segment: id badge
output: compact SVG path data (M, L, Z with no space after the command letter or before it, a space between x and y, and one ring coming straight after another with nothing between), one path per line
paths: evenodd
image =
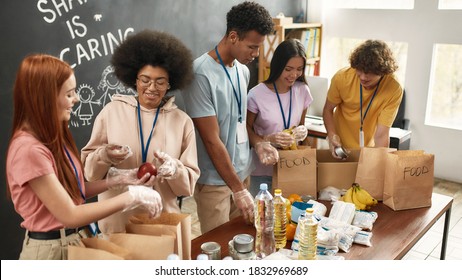
M246 129L246 123L244 122L238 122L237 125L237 143L239 144L244 143L248 141L248 135Z
M360 130L359 133L359 140L360 148L363 148L364 146L364 134L363 130Z

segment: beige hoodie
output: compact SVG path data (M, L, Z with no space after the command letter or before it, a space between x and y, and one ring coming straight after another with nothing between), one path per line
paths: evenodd
M157 181L154 187L161 195L163 203L163 212L180 212L177 202L177 196L191 196L194 191L194 187L200 173L197 161L197 153L195 133L193 123L189 116L178 108L174 103L174 97L170 97L162 107L155 125L147 155L147 162L154 162L153 151L162 151L176 159L179 167L177 171L179 176L173 179ZM112 165L103 160L104 145L109 144L128 145L134 154L115 167L119 169L129 169L138 168L142 163L142 156L136 98L132 96L120 95L113 95L113 101L106 105L97 116L94 124L90 140L82 150L81 155L85 170L85 176L88 181L103 179ZM128 218L133 212L117 213L99 221L99 227L103 233L125 232L125 225ZM144 145L146 145L153 123L157 109L150 110L141 106L141 114ZM103 200L117 195L122 191L108 190L98 196L98 200Z

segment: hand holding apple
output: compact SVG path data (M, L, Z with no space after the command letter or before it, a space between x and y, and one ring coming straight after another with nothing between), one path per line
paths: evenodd
M140 179L147 173L148 173L152 176L157 176L157 169L155 165L149 162L144 162L139 168L137 174L137 178Z

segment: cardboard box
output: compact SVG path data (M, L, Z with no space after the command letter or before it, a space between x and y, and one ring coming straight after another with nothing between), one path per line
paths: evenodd
M317 190L318 192L327 186L331 186L340 189L346 189L350 188L355 181L357 168L360 154L360 150L350 150L350 154L346 160L339 160L332 157L330 150L317 150Z
M293 22L293 17L277 17L272 19L275 26L276 25L283 25L292 24Z

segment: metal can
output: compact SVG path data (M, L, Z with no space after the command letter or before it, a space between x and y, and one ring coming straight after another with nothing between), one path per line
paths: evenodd
M211 260L220 260L221 258L221 246L216 242L206 242L201 245L201 249L204 254L208 255L210 261Z
M335 146L335 154L343 159L346 159L348 156L348 154L345 149L341 146L337 146L336 148Z
M248 234L237 234L229 243L229 247L230 253L233 258L233 259L240 260L254 260L256 259L256 255L254 251L254 237Z

